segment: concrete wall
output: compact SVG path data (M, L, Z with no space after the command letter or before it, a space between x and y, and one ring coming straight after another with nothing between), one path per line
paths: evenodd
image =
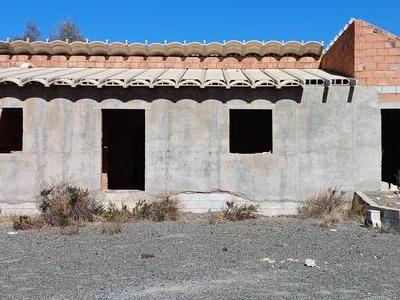
M376 91L365 87L350 88L346 87L307 87L303 90L294 88L280 90L272 89L179 89L161 88L157 89L135 88L129 89L55 88L3 86L0 90L0 107L23 107L24 121L23 153L0 154L0 205L4 212L24 208L32 208L38 191L48 183L63 179L95 191L101 190L101 109L111 108L146 109L146 193L182 193L184 209L195 211L200 205L203 209L220 207L230 197L260 201L263 212L269 214L293 213L299 202L306 197L329 187L338 187L348 191L379 189L381 153L380 140L380 115ZM247 154L229 154L229 108L273 109L273 153ZM122 199L132 194L114 193L99 193L105 199Z

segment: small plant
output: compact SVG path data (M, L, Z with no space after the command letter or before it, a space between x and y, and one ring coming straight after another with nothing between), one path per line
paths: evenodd
M177 210L178 212L177 202L169 197L164 197L162 198L154 201L150 203L150 207L149 210L150 216L149 214L150 219L154 221L161 222L167 220L176 220L177 218Z
M5 224L10 225L8 224L13 224L14 220L15 220L16 216L12 214L6 215L5 214L1 214L1 208L0 210L0 225Z
M343 221L349 217L349 211L348 206L344 198L344 192L333 189L327 189L329 190L320 193L315 196L304 201L299 211L299 216L302 218L312 218L321 220L323 225L330 226L331 224L338 223Z
M211 225L219 223L222 219L221 213L213 212L208 212L207 219L209 224Z
M230 201L226 202L226 208L222 210L221 215L222 219L224 219L230 221L238 221L253 218L255 218L258 211L258 206L253 204L243 204L239 205L233 202L233 201Z
M105 222L102 224L102 228L101 233L104 234L110 235L117 234L122 232L122 227L120 223L109 222Z
M118 209L114 203L109 203L109 205L107 209L103 212L102 216L106 222L117 223L126 223L133 219L134 215L133 213L129 211L127 205L123 204L121 208L122 209Z
M19 216L14 216L13 219L13 228L16 230L24 230L39 229L43 227L44 223L41 217L39 216L32 216L23 215Z
M122 205L121 209L117 208L114 204L110 203L107 209L102 215L106 222L117 223L121 224L135 220L150 220L159 222L167 220L176 220L178 208L177 207L177 202L168 197L164 197L153 201L139 200L131 211L130 211L126 205Z
M38 199L42 218L44 222L52 226L67 226L77 221L94 222L95 216L101 214L103 210L103 206L91 197L87 189L83 189L65 182L52 185L48 188L42 190Z
M136 219L150 219L150 217L152 205L145 200L139 200L133 209L133 214Z

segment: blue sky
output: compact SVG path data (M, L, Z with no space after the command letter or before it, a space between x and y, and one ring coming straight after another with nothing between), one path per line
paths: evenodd
M351 17L364 19L384 29L400 35L400 1L390 0L346 0L319 1L313 0L302 1L236 0L171 0L113 1L71 0L65 1L35 0L24 1L4 1L1 5L2 16L0 20L0 41L23 33L26 22L32 20L37 22L45 39L60 20L71 19L77 23L85 36L91 40L100 40L142 42L146 39L150 42L179 41L220 41L233 39L244 40L315 40L329 42Z

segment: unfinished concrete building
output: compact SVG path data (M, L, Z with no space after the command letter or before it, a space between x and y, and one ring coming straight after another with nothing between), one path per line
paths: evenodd
M294 213L303 199L329 187L337 187L350 192L357 190L380 190L382 181L392 182L394 172L400 168L400 38L361 20L352 20L326 49L320 42L258 42L197 43L135 44L91 42L0 42L0 208L5 212L30 211L36 208L35 199L40 189L50 183L65 180L89 189L103 201L131 201L165 193L176 195L183 210L198 212L221 208L226 200L243 200L258 201L262 212L268 215Z

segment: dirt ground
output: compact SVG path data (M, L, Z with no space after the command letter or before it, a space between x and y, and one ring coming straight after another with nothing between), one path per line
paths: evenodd
M0 225L0 299L289 299L398 299L400 292L400 234L379 233L362 227L355 223L347 223L331 229L323 228L313 221L290 218L267 218L231 223L209 224L208 219L201 219L160 223L142 222L126 225L118 235L102 234L100 224L81 227L78 234L60 234L59 229L47 229L39 231L27 231L10 234L14 230L8 225ZM315 260L316 268L304 266L304 261L308 258Z

